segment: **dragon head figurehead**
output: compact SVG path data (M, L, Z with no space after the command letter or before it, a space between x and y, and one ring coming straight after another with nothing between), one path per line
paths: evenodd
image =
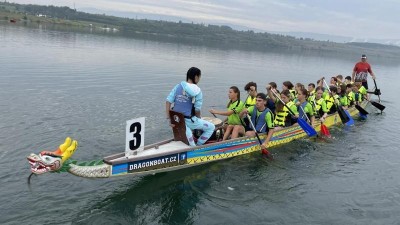
M66 160L70 158L75 151L79 143L75 140L73 140L69 137L67 137L64 143L60 145L58 149L52 152L50 151L41 151L38 155L33 153L26 158L31 166L31 172L37 174L42 174L48 172L54 172L60 170L63 164Z

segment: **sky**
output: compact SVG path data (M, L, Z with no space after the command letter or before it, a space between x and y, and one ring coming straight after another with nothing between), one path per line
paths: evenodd
M394 0L278 0L151 0L86 0L82 1L66 0L7 0L14 3L47 5L75 7L78 11L96 10L98 13L135 18L143 18L147 15L154 15L149 19L158 18L165 20L189 22L220 25L225 24L234 27L245 27L256 31L279 32L307 32L352 37L361 39L365 38L384 39L400 39L400 0Z

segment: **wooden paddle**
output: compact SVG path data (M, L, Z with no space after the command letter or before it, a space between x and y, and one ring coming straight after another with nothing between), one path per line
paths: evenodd
M336 102L336 100L334 100L334 103L337 108L338 113L341 120L343 124L346 124L349 120L350 122L350 118L347 115L342 107L343 106L338 105ZM332 93L330 89L328 84L326 82L324 78L323 77L323 81L326 86L328 89L329 93Z
M317 135L317 133L313 127L307 123L304 119L300 118L298 118L297 121L300 126L306 133L309 137L311 137ZM296 116L295 115L292 110L288 107L286 103L284 103L282 99L274 92L276 91L271 90L275 97L279 99L284 106L288 109L292 116Z
M263 146L261 140L255 127L249 115L247 113L247 117L251 126L255 133L258 140L259 144L261 148L261 151L263 155L266 155L266 157L271 159L273 158L269 151L267 150L265 146Z

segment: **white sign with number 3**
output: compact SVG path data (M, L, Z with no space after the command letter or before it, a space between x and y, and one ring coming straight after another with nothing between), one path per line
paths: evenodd
M126 126L126 139L125 156L127 157L133 155L134 155L134 153L138 151L142 151L144 148L145 123L145 117L141 117L136 119L128 120Z

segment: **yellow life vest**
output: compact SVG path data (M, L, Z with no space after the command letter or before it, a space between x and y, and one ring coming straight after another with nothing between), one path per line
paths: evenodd
M307 100L312 106L314 108L315 108L316 96L314 95L310 95Z
M321 98L315 101L315 111L317 112L321 109L322 105L322 103L324 100L325 99Z
M347 96L349 103L349 105L354 105L354 103L356 99L355 100L355 96L354 91L353 93L352 91L348 93Z
M329 95L326 95L325 99L327 106L327 108L329 111L334 104L334 98L332 97L328 94Z
M296 99L297 96L296 91L297 90L291 89L289 91L292 97L292 100Z
M311 91L313 92L309 92L309 95L308 100L313 106L313 102L315 99L315 90Z
M254 106L256 103L256 97L253 98L249 95L246 100L245 103L245 107L248 108L251 106Z
M291 108L290 107L295 104L291 101L290 101L286 104L287 106L288 107L284 106L282 111L277 112L275 118L274 123L276 126L280 126L284 127L286 124L285 125L286 120L290 113L287 107Z

